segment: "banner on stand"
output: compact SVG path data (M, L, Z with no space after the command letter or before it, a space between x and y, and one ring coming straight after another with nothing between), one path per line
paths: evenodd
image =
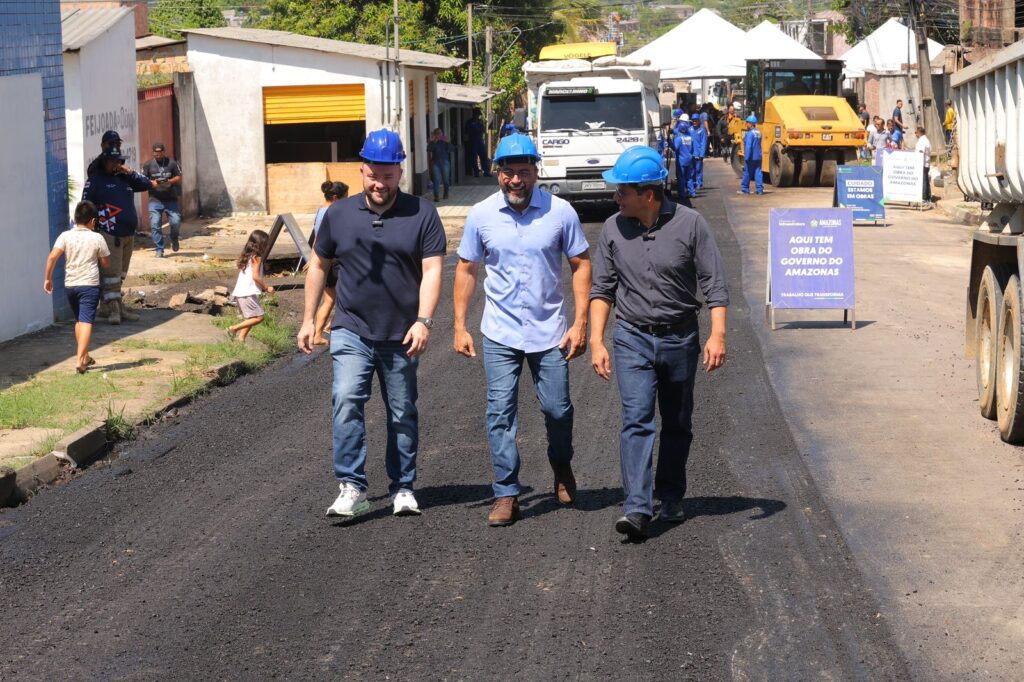
M835 207L852 209L853 222L885 222L885 210L882 187L882 171L880 167L870 166L850 166L842 165L837 168L834 202Z
M921 203L923 199L923 187L924 159L923 154L912 151L892 151L886 153L882 167L883 183L883 198L886 203L895 201L913 203Z
M770 209L769 259L767 303L771 308L786 309L854 309L853 215L849 208L822 208L818 209Z

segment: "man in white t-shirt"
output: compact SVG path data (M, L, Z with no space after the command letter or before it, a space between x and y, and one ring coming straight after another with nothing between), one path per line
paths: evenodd
M932 147L929 139L924 128L919 126L916 130L917 138L915 146L915 151L923 154L924 158L923 173L923 202L931 202L931 187L929 174L930 170L930 163Z
M62 254L65 258L65 290L68 301L76 319L75 334L77 345L77 373L83 373L95 362L87 353L100 296L100 267L108 268L111 253L105 239L95 231L99 211L94 204L88 201L81 201L75 209L75 226L59 235L47 260L43 290L49 294L53 293L53 270Z

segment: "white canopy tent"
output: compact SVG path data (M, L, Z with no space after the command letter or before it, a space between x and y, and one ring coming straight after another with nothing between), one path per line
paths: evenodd
M890 71L899 71L905 68L906 64L916 64L918 60L916 40L913 32L896 18L892 18L840 57L845 63L845 78L862 78L866 70L883 72ZM929 39L928 44L929 61L934 59L943 51L943 46L937 42Z
M662 36L629 55L630 59L649 60L651 65L661 70L661 76L663 80L738 77L744 76L746 71L742 47L747 36L743 31L705 7Z
M746 39L743 45L743 51L747 59L821 59L821 57L779 29L777 25L766 20L746 33Z

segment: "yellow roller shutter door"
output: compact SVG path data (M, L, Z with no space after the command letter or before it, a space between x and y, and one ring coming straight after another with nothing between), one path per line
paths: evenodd
M284 124L361 121L366 119L364 87L361 83L353 85L325 85L268 87L263 89L265 125Z

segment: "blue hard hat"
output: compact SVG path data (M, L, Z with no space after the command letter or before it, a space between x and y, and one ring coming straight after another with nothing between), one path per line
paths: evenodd
M622 153L616 161L612 168L602 173L602 177L608 182L614 184L658 184L668 176L668 171L665 167L661 155L655 150L646 146L638 145L629 148Z
M386 129L380 129L369 133L359 154L362 159L368 163L395 164L401 163L406 157L400 137L396 132Z
M673 118L678 118L683 112L681 108L676 108L672 110L672 114Z
M682 120L679 124L679 130L685 133L690 131L690 124L687 120Z
M751 114L744 120L748 123L757 124L758 122L756 115L752 114Z
M493 161L495 165L500 165L508 159L517 158L528 158L534 163L539 162L541 158L531 138L524 134L516 132L504 137L500 140L495 153Z

